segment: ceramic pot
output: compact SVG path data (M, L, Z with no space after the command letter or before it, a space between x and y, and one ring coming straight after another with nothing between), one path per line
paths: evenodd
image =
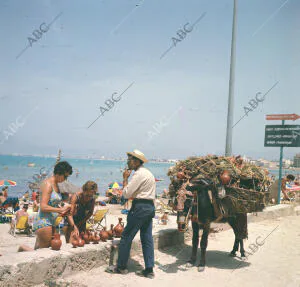
M177 178L180 179L184 179L185 177L185 176L184 172L178 172L177 174Z
M161 221L162 225L167 225L168 218L168 214L166 211L161 218Z
M85 244L89 244L89 234L86 232L85 234L84 232L83 239L85 242Z
M198 223L198 218L197 214L193 214L195 215L192 215L191 221L194 222Z
M229 184L231 179L230 172L226 170L225 170L221 173L220 178L220 179L223 185L225 185Z
M95 232L94 236L93 241L94 244L98 244L100 240L100 236Z
M106 241L109 237L109 235L107 231L106 232L106 227L103 227L103 229L100 233L100 237L103 242L107 242Z
M113 229L114 225L112 223L111 225L111 229L107 231L109 236L108 240L109 238L110 240L113 239L114 234L114 230Z
M80 236L78 239L78 247L83 247L85 243L85 242Z
M62 244L62 242L60 238L60 234L56 233L55 233L52 240L51 239L51 244L50 242L52 250L60 250L60 248Z
M118 218L119 222L115 227L114 230L115 237L120 238L124 229L124 223L122 222L122 218Z
M79 246L79 240L78 242L77 238L74 238L72 242L73 248L77 248L75 247Z
M89 242L92 242L94 238L94 236L92 232L88 231L89 238Z

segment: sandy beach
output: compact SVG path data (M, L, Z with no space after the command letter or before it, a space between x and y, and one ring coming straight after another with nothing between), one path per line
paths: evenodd
M194 286L202 285L209 286L228 286L232 287L245 286L280 287L278 286L300 287L300 274L298 266L300 259L300 225L299 216L289 216L276 219L252 223L248 224L249 234L249 239L245 241L245 249L250 252L249 245L254 243L258 237L265 238L264 244L244 260L239 257L232 258L227 255L231 251L234 239L234 235L228 224L212 224L213 229L218 232L210 232L207 254L207 266L204 272L198 272L196 267L188 269L184 266L191 253L191 241L187 240L182 246L169 246L155 250L155 271L156 277L152 280L136 276L135 271L142 269L144 265L141 253L132 257L129 263L129 275L113 275L103 272L108 265L102 265L87 271L76 272L54 280L45 280L44 284L34 285L28 285L41 287L50 286L78 286L118 286L129 287L141 284L146 287L155 284L162 286L181 286L187 284ZM34 245L35 238L23 235L11 236L8 232L9 224L0 224L0 263L5 264L12 264L17 255L17 247L21 244ZM119 215L122 207L118 205L109 205L110 210L107 220L107 226L111 223L115 224L120 216L126 223L126 215ZM153 219L153 231L171 228L176 229L176 215L170 215L168 226L159 225L157 219ZM62 250L70 248L66 245L63 234L61 238L63 242ZM49 249L44 256L50 256L54 253Z
M204 272L198 272L196 267L189 269L185 269L185 263L189 258L191 250L191 241L182 246L178 246L155 251L155 258L160 267L156 266L155 271L156 277L153 279L141 278L135 275L135 271L143 268L143 260L142 256L136 256L130 261L129 270L130 273L126 275L112 275L104 272L105 266L93 269L88 272L80 272L77 274L57 281L56 286L92 286L131 287L140 286L149 287L154 285L159 286L200 286L213 287L217 286L230 287L270 287L300 287L300 272L299 268L300 256L300 225L299 216L293 216L270 221L265 221L258 223L249 224L249 239L244 243L247 251L249 244L254 243L257 237L266 238L264 245L260 247L257 251L244 260L238 257L234 258L229 257L228 253L231 249L234 237L232 231L228 230L217 234L210 234L207 256L207 266ZM48 285L37 285L40 287Z

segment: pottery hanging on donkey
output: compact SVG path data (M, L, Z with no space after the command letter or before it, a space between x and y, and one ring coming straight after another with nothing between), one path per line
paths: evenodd
M198 271L204 271L206 263L206 252L211 222L217 221L223 223L228 222L233 229L235 235L235 239L233 249L230 254L231 256L235 256L240 246L241 257L245 257L245 252L243 242L248 236L247 227L247 212L242 213L236 209L237 202L231 196L225 196L222 200L222 204L218 196L218 190L212 181L205 179L198 179L189 181L183 184L176 194L175 204L177 207L177 217L178 229L181 233L187 230L189 221L191 218L193 231L192 244L192 254L190 259L187 264L187 267L191 267L195 265L197 257L197 253L199 242L199 229L203 229L200 245L201 251L200 263L198 266Z

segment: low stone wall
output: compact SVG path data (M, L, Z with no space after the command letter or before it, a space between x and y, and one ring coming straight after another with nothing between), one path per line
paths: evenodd
M6 287L31 286L40 284L48 280L52 280L80 271L86 271L102 265L107 265L115 261L116 253L112 259L111 246L111 242L94 245L92 244L87 245L83 248L73 248L69 245L64 245L61 251L53 251L49 249L43 249L32 252L26 252L13 254L10 258L6 258L6 262L1 262L0 256L0 286ZM172 229L167 226L164 226L153 234L155 248L159 249L167 246L180 245L191 238L191 227L187 233L179 233L173 220ZM300 208L294 205L280 205L266 208L264 211L256 215L252 214L248 215L248 223L269 219L273 219L285 216L300 214ZM141 252L141 245L138 234L132 245L131 256Z
M38 251L34 252L25 252L28 253L36 253L34 258L28 259L28 261L24 261L24 255L21 262L8 265L0 265L0 286L33 286L44 282L47 280L59 278L62 275L67 275L77 271L89 270L91 269L108 263L110 255L110 243L88 246L90 248L78 248L71 251L59 251L55 252L51 250L45 250L48 251L43 257ZM23 255L20 253L19 256Z
M295 204L281 204L279 205L270 206L266 208L265 208L263 212L248 214L248 223L255 222L257 222L265 220L270 220L275 219L279 217L289 216L296 215L297 211L296 213L297 205Z
M53 251L49 249L43 250L43 249L32 252L25 252L14 255L15 263L12 258L10 265L5 263L0 265L0 286L14 287L21 286L31 286L39 284L51 279L52 280L63 276L67 276L75 272L82 271L86 271L102 265L106 265L115 260L117 254L113 254L115 258L111 259L111 241L105 243L84 245L86 247L73 249L70 245L64 245L63 250L57 251ZM184 243L184 234L180 233L175 229L166 229L157 231L153 235L155 248L162 248L166 246L178 245ZM141 252L141 245L138 234L132 245L131 256Z

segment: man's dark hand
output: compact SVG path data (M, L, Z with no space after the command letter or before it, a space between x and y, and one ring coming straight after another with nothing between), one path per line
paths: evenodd
M128 179L130 175L132 170L126 169L123 173L123 179L126 180Z

